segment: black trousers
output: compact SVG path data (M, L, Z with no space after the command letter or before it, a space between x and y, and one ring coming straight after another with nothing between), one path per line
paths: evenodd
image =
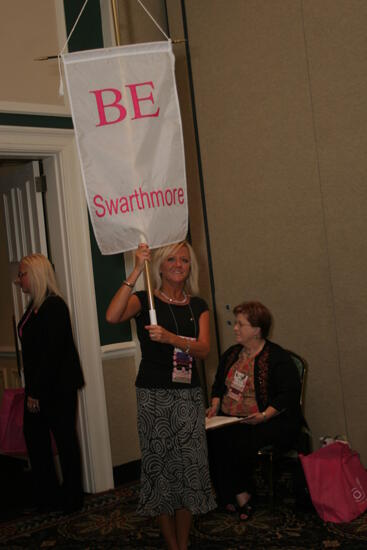
M210 471L213 484L217 494L218 500L222 505L235 502L235 496L245 491L251 494L255 491L253 476L254 467L256 463L258 450L266 445L273 444L285 450L292 447L300 428L300 424L280 415L264 423L253 425L241 424L229 425L209 431L207 433L209 460Z
M37 504L41 506L52 506L60 504L65 511L70 511L81 508L83 501L82 475L79 442L76 427L77 391L72 391L46 397L39 400L40 412L36 413L29 412L26 405L27 396L25 400L24 421L24 433L35 485ZM50 432L52 432L57 447L63 478L63 483L61 489L57 477L53 455Z

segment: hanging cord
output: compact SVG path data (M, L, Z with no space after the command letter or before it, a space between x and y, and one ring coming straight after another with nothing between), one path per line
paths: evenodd
M74 31L85 8L89 0L85 0L80 12L71 30L63 47L59 53L57 57L58 57L58 64L60 80L59 89L59 95L62 96L64 95L64 90L62 74L61 63L61 57ZM169 36L167 35L145 6L144 5L141 0L136 0L141 6L157 27L165 37L168 40L170 40Z
M137 0L137 1L141 6L157 27L165 37L168 40L170 40L169 36L167 35L161 27L148 10L144 5L141 0Z
M85 0L85 1L77 18L69 34L63 47L59 53L57 57L58 57L58 63L60 80L59 89L59 95L62 96L64 95L64 89L62 76L61 63L61 57L75 29L84 10L89 0Z

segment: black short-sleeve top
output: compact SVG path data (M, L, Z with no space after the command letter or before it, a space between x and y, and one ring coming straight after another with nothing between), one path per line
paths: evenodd
M170 345L152 341L145 326L150 324L148 294L144 291L137 291L136 295L141 303L141 310L135 318L138 336L141 348L142 357L136 382L136 386L140 388L150 388L177 389L199 387L200 381L194 358L193 360L191 382L190 384L184 383L172 382L173 359L174 347ZM155 297L154 301L158 325L175 334L190 338L198 338L199 332L199 319L202 313L209 309L204 299L197 297L191 297L189 303L184 305L177 305L169 304Z

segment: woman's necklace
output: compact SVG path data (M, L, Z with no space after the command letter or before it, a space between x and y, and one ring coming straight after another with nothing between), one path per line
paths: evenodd
M194 339L198 338L197 337L197 327L195 317L192 310L190 303L190 301L187 305L190 311L191 317L190 316L190 321L192 321L194 325ZM176 329L176 334L179 335L179 330L178 323L175 316L173 311L169 303L167 304L170 311L172 317L174 321Z
M185 292L183 290L182 293L184 297L182 300L176 300L178 299L171 298L168 296L160 289L159 292L161 295L169 301L169 303L183 304L184 303L187 301L187 296Z

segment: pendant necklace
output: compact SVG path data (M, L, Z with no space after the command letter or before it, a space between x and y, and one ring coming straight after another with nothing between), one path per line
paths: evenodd
M190 303L186 304L188 305L190 311L191 317L190 316L190 321L192 321L194 325L194 339L196 339L197 335L197 327L196 322ZM167 304L170 311L172 317L174 321L176 329L176 334L179 335L179 330L177 321L173 311L170 305L171 304Z
M181 300L177 300L168 296L161 290L159 290L159 293L171 303L182 304L186 302L187 300L187 296L185 292L183 291L182 291L184 298Z

